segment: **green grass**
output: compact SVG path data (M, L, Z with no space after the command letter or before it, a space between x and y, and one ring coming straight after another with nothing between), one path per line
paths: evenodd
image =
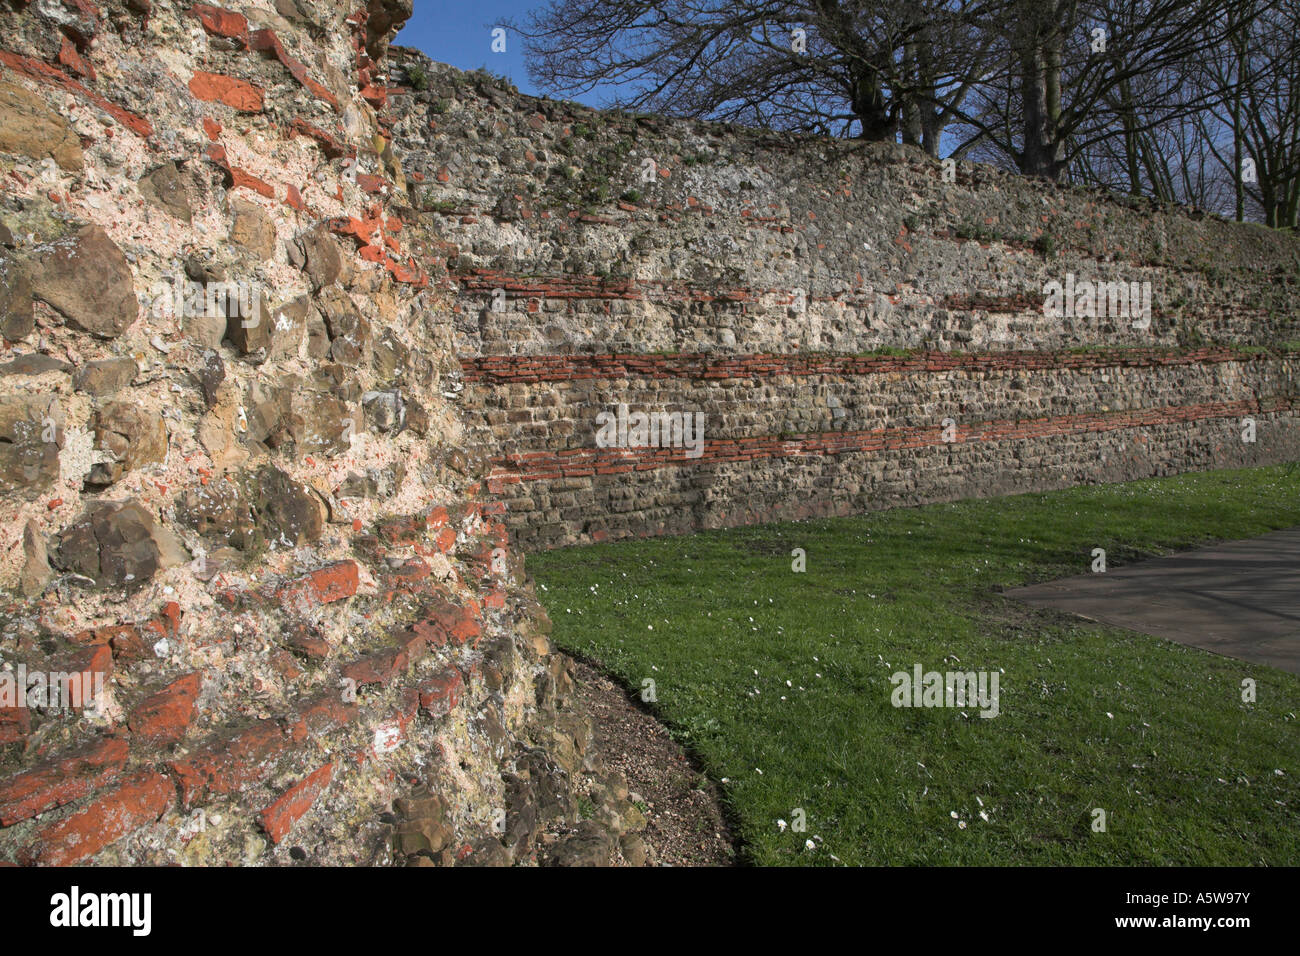
M1249 536L1300 523L1300 475L1262 467L880 512L852 518L774 525L540 553L528 558L561 647L601 663L631 689L655 679L658 715L721 785L746 855L758 864L824 863L871 864L1279 865L1300 863L1300 721L1300 677L1158 639L1022 606L1001 596L998 589L1088 571L1093 547L1106 548L1109 568L1214 540ZM1000 715L982 720L973 709L893 708L889 677L918 663L928 670L1000 670ZM807 833L778 829L798 808L807 813ZM1242 703L1240 686L1245 676L1257 680L1258 702ZM1107 832L1092 832L1093 807L1107 810ZM793 573L791 549L806 550L807 572Z

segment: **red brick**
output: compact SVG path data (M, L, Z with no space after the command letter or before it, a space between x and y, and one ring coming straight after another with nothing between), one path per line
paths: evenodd
M188 10L189 14L198 18L206 32L211 35L240 40L246 44L248 40L248 21L242 14L205 4L195 4Z
M156 745L169 744L181 738L193 719L195 701L200 691L202 679L200 673L194 672L177 679L158 692L150 695L140 702L132 712L128 721L128 726L135 737Z
M114 632L108 640L115 659L125 665L149 658L153 656L152 645L156 640L151 642L146 639L139 629L133 626L123 626L107 629Z
M321 568L281 586L275 595L284 606L293 606L300 602L306 602L311 606L326 604L349 598L356 593L359 583L359 567L355 561L348 559Z
M433 678L420 683L418 687L420 696L419 701L420 708L433 717L445 716L456 707L465 690L464 680L459 670L449 666Z
M355 705L343 703L339 691L324 691L298 705L297 709L303 732L324 735L345 726L355 717L357 710Z
M394 568L384 575L385 584L392 588L400 590L409 590L419 582L431 577L432 570L426 562L419 558L411 558L398 568Z
M315 590L322 604L348 598L355 594L359 583L359 567L354 560L345 560L325 567L309 574L311 585Z
M431 612L426 617L413 623L411 628L412 632L422 637L430 648L442 647L447 643L448 635L440 620L435 613Z
M161 610L139 628L140 638L147 649L147 656L152 656L152 647L163 639L174 640L178 635L181 616L180 605L176 602L168 602Z
M81 55L67 37L62 37L62 43L57 58L58 63L80 76L93 81L96 75L92 65Z
M251 783L259 781L270 773L281 756L291 749L293 742L275 720L265 719L239 731L227 732L211 739L187 758L169 762L168 767L176 779L185 807L191 807L209 795L239 792Z
M178 602L172 601L166 603L154 618L163 628L163 636L174 639L178 633L182 612Z
M292 654L282 649L277 649L268 657L268 663L275 673L287 682L296 681L304 672Z
M316 141L320 146L326 158L333 159L356 154L355 150L348 147L339 141L339 139L322 129L299 117L293 120L290 125L291 135L304 135Z
M336 234L350 236L362 245L369 245L376 231L380 228L381 224L380 220L362 219L352 216L330 219L327 227Z
M273 186L235 166L227 166L227 170L231 178L231 189L242 187L248 188L269 199L275 199L275 191Z
M31 716L30 709L25 706L0 707L0 746L16 742L23 739L31 730Z
M110 790L100 795L84 809L38 831L35 842L27 853L28 861L45 865L64 866L78 863L94 855L109 845L140 828L156 822L175 802L176 794L171 782L161 773L146 771L134 775Z
M125 738L113 737L98 740L56 757L0 783L0 825L8 826L82 797L116 778L124 767L129 748Z
M249 38L250 49L273 53L295 79L309 90L317 98L329 104L337 111L340 107L337 98L324 86L310 77L304 64L289 55L273 30L269 29L253 31Z
M217 102L243 112L254 113L261 112L263 108L263 92L251 83L228 76L196 70L188 85L191 93L197 98L206 102Z
M323 660L327 658L331 650L329 643L307 625L299 623L292 627L284 636L283 641L285 646L311 660Z
M437 595L432 602L423 609L425 617L442 629L451 644L456 645L471 643L480 636L481 631L473 610L466 606L457 606Z
M257 816L259 822L273 843L279 843L289 831L293 824L307 812L318 797L331 782L334 768L334 764L329 762L292 787Z
M31 79L56 85L68 91L76 93L102 109L120 123L142 138L148 138L154 133L150 123L142 117L111 102L83 86L53 67L32 58L0 50L0 63Z
M112 672L113 655L109 644L95 644L76 652L54 670L67 675L59 689L62 701L76 710L82 709L91 702L96 688L102 686Z
M413 260L409 258L405 264L396 261L389 256L385 261L384 265L395 281L407 284L413 284L420 288L428 285L428 277L422 274L415 265Z
M87 646L101 644L109 644L116 636L135 634L137 629L132 625L112 625L88 629L75 633L72 638L75 643Z
M444 527L438 534L435 540L435 544L442 553L449 553L454 549L457 536L455 530L449 527Z
M409 659L405 651L398 647L387 647L363 656L341 668L340 672L343 677L354 682L357 686L372 685L388 685L396 675L407 667Z

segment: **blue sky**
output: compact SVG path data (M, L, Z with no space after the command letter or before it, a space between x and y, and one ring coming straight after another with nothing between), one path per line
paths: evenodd
M466 71L484 67L495 74L507 76L522 92L541 95L528 81L520 36L511 32L506 35L506 53L492 52L492 28L511 18L526 22L529 11L547 6L543 0L415 0L413 15L397 36L396 43L417 48L436 61L448 63ZM599 98L591 95L577 99L591 105L599 105Z

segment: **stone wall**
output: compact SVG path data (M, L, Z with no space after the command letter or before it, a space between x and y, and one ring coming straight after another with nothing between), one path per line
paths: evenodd
M972 164L943 165L904 147L772 135L721 126L607 112L522 96L486 74L461 74L402 48L394 51L393 132L413 182L421 221L436 233L453 309L445 325L461 364L459 401L475 441L492 456L490 490L508 504L507 524L522 544L541 547L971 496L1296 458L1297 289L1300 249L1294 238L1146 202L1032 181ZM697 458L675 447L599 447L599 412L702 414L706 442ZM1044 289L1087 281L1149 284L1150 314L1053 314ZM1242 442L1245 417L1255 422L1254 443Z
M1184 470L1292 459L1297 456L1294 397L1286 398L1291 365L1278 357L1198 350L1171 356L930 354L907 359L745 360L743 371L729 366L664 370L665 359L651 360L645 378L627 370L609 378L560 378L556 370L533 371L530 384L477 382L473 387L486 408L484 429L500 452L493 488L499 490L527 539L542 546L786 518L849 514L898 504L1057 488L1088 481L1117 481ZM590 409L617 406L703 413L705 440L697 458L687 448L599 449ZM1255 444L1241 441L1242 420L1255 421Z
M411 11L403 0L254 0L223 7L158 0L16 0L0 10L0 501L0 811L0 863L525 863L619 860L619 837L639 819L623 784L587 759L590 719L571 704L570 663L549 645L547 620L528 584L459 412L448 399L460 370L436 315L449 312L445 263L426 249L392 140L385 61L389 37ZM578 823L578 802L590 800L595 817Z
M0 863L616 863L642 823L622 781L590 758L590 717L573 704L569 662L555 651L517 548L554 545L1295 457L1297 246L1291 237L958 165L953 178L917 152L606 113L521 96L487 74L463 74L387 43L410 11L404 0L249 0L224 7L153 0L11 0L0 11L0 589ZM1151 321L1051 317L1042 286L1069 276L1152 283ZM618 408L704 415L702 448L598 448L596 414Z

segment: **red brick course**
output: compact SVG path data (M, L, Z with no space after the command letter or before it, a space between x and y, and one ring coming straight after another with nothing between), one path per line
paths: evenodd
M238 731L222 733L211 738L185 758L167 763L168 768L177 783L185 808L193 807L211 795L237 792L262 779L272 772L278 760L290 752L294 744L293 735L286 732L275 720L265 719Z
M780 355L764 353L728 355L697 353L670 354L518 355L460 356L463 381L490 384L633 378L720 380L757 377L830 375L847 376L895 372L918 374L952 371L986 372L990 371L1081 370L1127 367L1137 368L1247 362L1268 358L1263 354L1246 354L1224 346L1182 350L1156 349L1109 349L1082 351L917 352L905 355Z
M465 689L464 679L460 671L453 667L448 667L432 678L419 684L419 707L433 717L446 716L456 707Z
M57 822L40 829L33 843L26 849L24 862L58 866L76 864L94 855L107 846L140 828L157 821L176 800L175 789L165 776L154 771L145 771L134 775L99 796L85 808Z
M78 799L116 778L126 763L129 748L125 738L113 737L98 740L50 759L0 783L0 825L7 826Z
M74 93L102 109L120 123L142 138L153 136L153 127L146 119L110 101L73 80L57 69L32 58L0 49L0 63L12 70L33 80L57 86L69 92Z
M270 29L263 29L252 32L248 40L250 49L272 53L299 83L305 87L317 98L327 103L337 111L340 107L337 98L326 88L310 76L305 65L288 54L278 36Z
M273 592L282 605L292 608L302 606L312 607L346 599L356 594L359 583L359 566L354 560L344 560L324 567L284 584Z
M685 448L581 448L557 452L545 451L528 452L493 458L496 470L488 485L494 491L514 482L544 480L724 462L916 448L944 445L939 424L928 427L904 427L798 435L787 438L772 436L707 440L701 456L690 459ZM1024 439L1053 435L1091 433L1262 413L1291 407L1283 402L1242 401L1152 408L1118 412L1081 413L1041 418L959 423L955 444Z

